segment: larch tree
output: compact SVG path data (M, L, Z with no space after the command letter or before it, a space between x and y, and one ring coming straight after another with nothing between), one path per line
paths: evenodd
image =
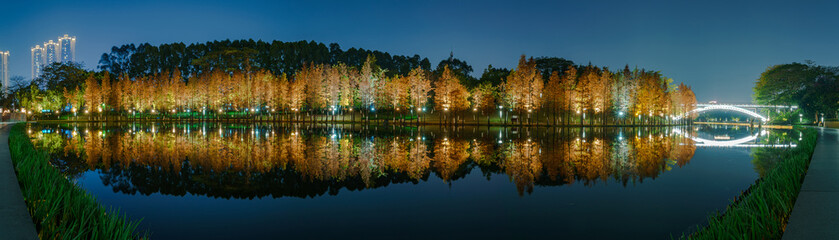
M580 114L581 112L580 119L582 125L585 118L586 118L586 114L593 108L593 96L595 88L593 85L597 83L599 76L594 66L588 66L582 70L583 72L580 77L575 88L577 97L575 101L576 109L581 109ZM590 113L588 116L590 117Z
M361 69L360 76L357 83L359 96L362 108L366 110L365 112L372 111L375 107L375 101L377 94L378 84L380 76L374 66L375 60L372 56L368 56Z
M417 113L423 112L428 100L429 94L433 89L425 71L418 66L409 72L408 79L410 87L409 90L409 95L412 107L417 108Z
M630 71L629 67L625 66L624 70L616 74L612 85L611 86L613 108L617 113L619 117L623 119L632 112L636 97L635 97L637 89L637 69Z
M336 66L325 66L323 72L324 70L324 89L327 107L331 112L335 112L340 104L341 84L341 79L342 77L340 69L340 65Z
M354 94L356 89L355 86L357 86L358 74L357 70L351 69L345 64L340 64L338 69L340 78L339 81L339 96L340 100L338 105L343 109L352 107L355 102L355 98Z
M388 104L394 111L399 112L402 110L402 106L406 101L408 93L407 91L408 79L405 77L400 76L396 76L385 82L383 92L385 95L385 99Z
M289 83L286 74L282 74L278 77L275 77L272 86L269 90L269 104L271 108L271 112L274 112L278 110L281 111L287 108L290 99L289 90Z
M473 89L471 94L472 104L473 111L480 111L481 115L485 115L486 112L491 112L495 109L496 105L496 87L488 82L483 82ZM487 117L487 124L489 124L489 117Z
M84 100L86 104L85 110L86 108L85 113L89 113L92 109L95 112L100 103L101 94L100 91L100 86L98 82L91 73L85 81Z
M527 59L525 55L522 55L518 64L517 69L513 70L507 78L504 87L505 99L511 108L523 112L531 113L533 110L537 110L541 105L542 101L542 91L544 86L544 82L533 58Z
M115 105L113 99L114 94L112 90L112 86L110 78L110 75L108 71L104 71L101 81L102 83L100 87L99 102L98 100L100 106L97 107L97 111L101 113L102 112L106 112Z
M578 92L576 91L577 79L577 71L576 67L572 66L562 75L560 82L560 88L562 92L562 98L560 104L562 111L564 111L566 115L566 125L570 123L570 117L572 112L580 113L581 109L581 105L577 105Z
M294 79L290 84L288 92L289 100L289 106L292 112L297 112L302 111L306 98L306 92L307 84L305 73L301 74L302 71L295 74Z
M461 84L459 79L447 65L446 65L441 75L434 84L434 100L437 109L446 112L450 111L456 113L466 110L469 106L468 98L469 98L468 92L465 87Z
M605 125L606 121L605 117L611 102L611 86L613 79L612 73L606 68L602 68L604 69L600 69L599 74L596 79L594 83L590 85L592 94L592 106L595 113L601 115L601 123Z
M558 118L560 114L562 107L563 96L564 92L560 77L558 72L553 71L550 76L545 87L544 97L544 101L546 106L554 116L554 120L553 125L558 124Z
M328 98L325 89L323 70L323 66L311 64L308 66L303 68L298 74L300 78L297 80L302 80L306 82L306 86L305 90L306 96L306 105L307 111L313 111L322 109L327 103Z

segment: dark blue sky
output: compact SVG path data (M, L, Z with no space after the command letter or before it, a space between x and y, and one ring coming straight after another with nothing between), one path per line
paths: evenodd
M91 69L96 67L100 55L115 45L148 42L155 44L174 42L192 43L226 39L253 39L290 41L309 40L328 43L337 41L344 49L355 47L381 50L396 54L421 54L435 64L453 51L456 57L469 61L478 75L487 66L514 67L520 54L563 57L578 62L619 68L627 65L658 70L677 81L691 85L700 101L714 100L744 102L750 101L753 82L769 65L808 60L824 65L839 65L839 1L808 2L788 1L747 3L738 1L701 2L673 1L571 1L567 2L417 1L317 1L295 2L269 1L69 1L5 2L0 20L0 50L9 50L12 75L30 76L30 47L65 34L77 36L77 59Z

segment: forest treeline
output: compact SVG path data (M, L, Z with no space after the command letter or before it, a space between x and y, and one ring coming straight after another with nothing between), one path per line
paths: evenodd
M478 79L470 75L474 68L452 55L432 69L427 59L418 56L408 57L354 48L344 51L334 43L330 47L312 42L270 43L251 41L221 41L185 46L179 43L156 46L147 45L114 47L111 53L103 54L99 71L87 71L74 64L48 66L42 76L16 94L20 106L30 110L104 116L134 116L173 117L189 113L190 118L239 112L246 118L257 116L299 120L303 113L312 118L317 114L325 121L336 116L361 114L367 120L371 114L386 114L394 119L412 119L418 122L424 117L434 116L438 122L463 122L467 115L484 117L488 123L492 113L501 112L505 122L509 115L519 116L529 123L556 124L606 124L635 119L647 124L671 122L675 117L693 110L696 100L691 88L682 84L677 85L657 71L625 68L617 71L591 65L578 65L561 58L529 58L522 55L516 68L510 70L488 67Z

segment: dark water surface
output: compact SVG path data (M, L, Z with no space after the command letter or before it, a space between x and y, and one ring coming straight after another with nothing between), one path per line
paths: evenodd
M369 127L342 125L203 124L30 124L29 131L35 145L51 152L53 164L108 206L118 207L132 218L142 219L141 229L151 231L153 239L363 238L367 239L442 238L533 239L537 238L584 239L661 239L687 231L704 222L710 212L721 210L776 162L773 152L793 147L800 134L796 131L704 126L669 128L443 128Z

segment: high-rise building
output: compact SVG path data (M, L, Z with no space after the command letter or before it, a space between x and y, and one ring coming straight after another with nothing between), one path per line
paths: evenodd
M75 62L75 48L76 38L65 34L64 36L58 38L57 42L50 40L42 45L44 46L37 45L31 49L32 79L39 77L45 67L53 63L60 62L66 63L71 62Z
M54 40L48 40L50 41L44 43L44 52L43 56L45 64L46 65L48 65L55 62L61 62L61 59L59 54L60 52L60 44L57 42L52 41Z
M67 33L63 37L59 37L58 41L59 47L59 51L58 53L60 57L60 62L75 62L75 48L76 40L75 36L70 38Z
M44 53L45 53L45 49L40 47L40 45L37 45L31 49L31 65L32 63L31 73L32 79L34 79L40 76L45 62Z
M2 94L5 95L9 93L8 91L9 81L9 70L8 63L9 51L0 51L0 80L2 83Z

